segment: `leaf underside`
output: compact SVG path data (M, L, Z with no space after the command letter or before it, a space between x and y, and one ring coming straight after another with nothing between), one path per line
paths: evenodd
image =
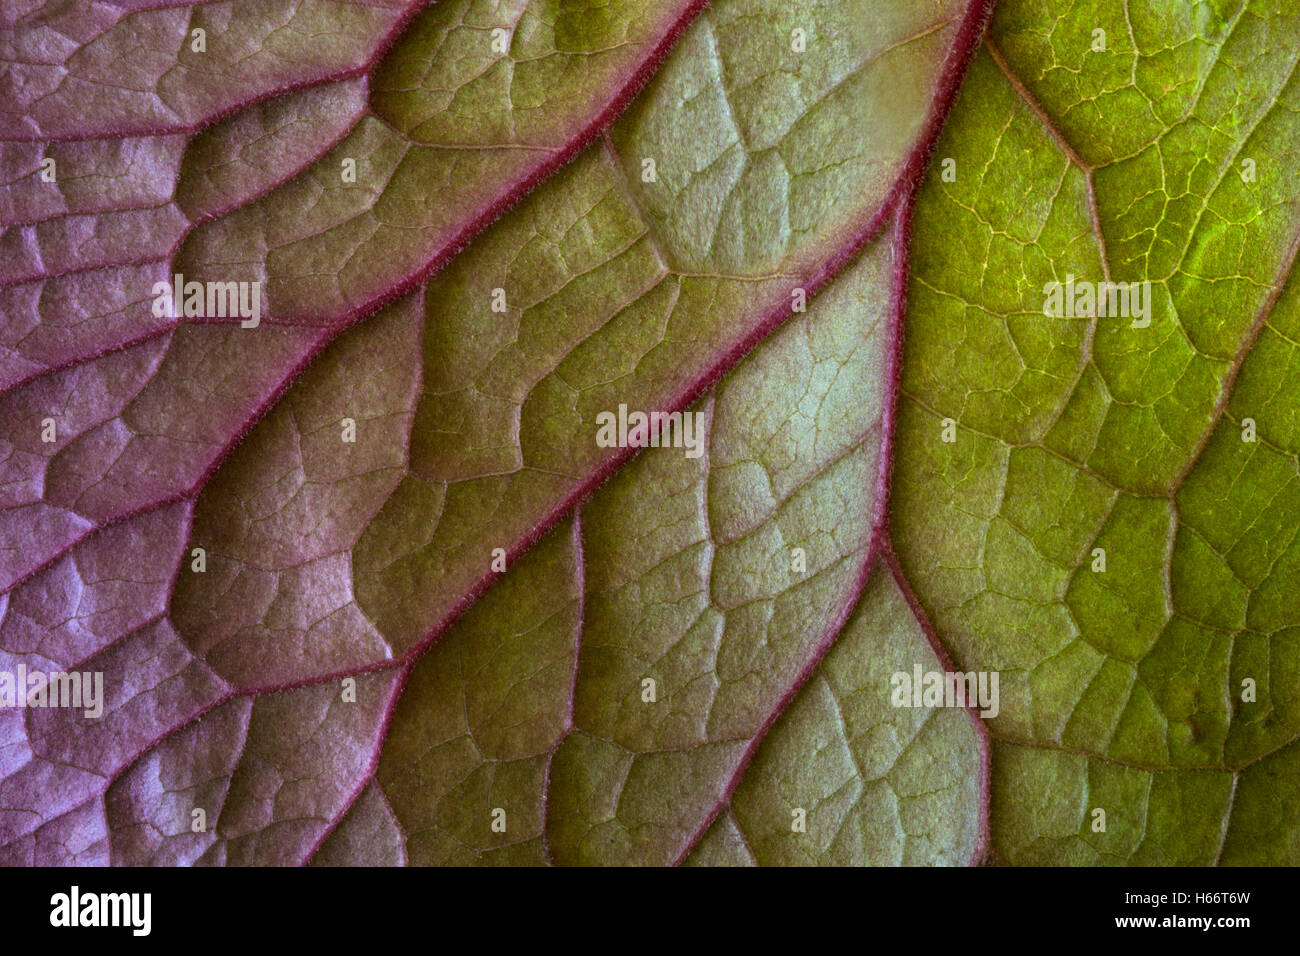
M0 676L18 671L103 673L103 716L57 707L0 707L0 861L9 864L652 865L1297 864L1300 848L1300 295L1291 279L1299 245L1300 15L1287 0L1127 3L858 0L406 0L44 6L34 0L0 19L0 561ZM258 283L261 319L157 314L152 288L180 273L185 281ZM896 706L894 675L950 670L998 674L997 708ZM1150 283L1150 321L1046 315L1045 291L1070 283ZM674 412L694 447L605 447L596 423L617 409Z

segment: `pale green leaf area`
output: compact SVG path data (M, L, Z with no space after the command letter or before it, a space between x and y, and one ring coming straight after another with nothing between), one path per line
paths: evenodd
M690 411L708 419L708 450L694 460L677 448L649 448L521 560L414 666L390 728L376 779L402 831L411 862L468 864L573 863L669 863L685 854L738 781L730 809L689 858L710 862L728 820L759 863L966 863L978 847L982 777L978 737L966 711L893 708L887 692L893 671L940 665L887 569L877 568L861 601L879 451L886 295L891 279L891 246L877 241L803 316L777 333ZM835 617L856 605L833 649L787 708L742 778L739 760L837 625ZM505 829L497 835L482 825L487 807L504 812ZM806 813L806 828L790 831L795 810Z
M507 570L405 673L373 779L316 853L316 860L461 864L702 862L729 820L761 863L969 863L982 846L983 746L967 712L893 708L887 693L894 670L942 669L930 643L874 550L897 238L886 229L823 291L691 407L702 446L647 448ZM619 406L662 409L707 373L715 356L791 306L792 296L887 203L921 133L938 73L963 11L951 2L904 9L888 4L800 4L733 2L711 5L611 132L526 198L420 289L345 333L308 370L220 470L198 501L193 540L208 545L210 571L180 578L173 613L188 645L236 686L257 687L401 657L523 533L609 457L594 441L596 414ZM379 107L421 115L412 136L443 136L449 101L432 95L441 66L398 50L404 94L378 98ZM338 422L351 408L359 438L338 456ZM793 27L808 29L811 52L790 49Z
M199 500L195 537L231 564L216 575L183 578L175 599L180 630L204 653L220 642L219 670L243 687L300 679L402 654L449 616L467 591L488 577L493 548L509 551L612 456L596 443L596 415L608 409L664 409L709 373L719 357L791 307L792 294L885 203L920 134L941 59L956 30L957 3L933 5L879 19L868 28L847 4L775 5L732 2L713 5L687 32L647 89L610 132L488 230L430 283L342 337L329 354L367 354L384 369L359 392L340 385L357 372L336 371L330 399L311 399L312 416L296 421L292 392L248 443L278 442L278 451L247 447L229 460ZM338 421L344 407L370 409L356 446L318 465L297 439L307 431L327 443L324 421ZM754 106L754 63L769 64L789 91L781 117ZM827 439L806 439L786 453L806 460L784 464L763 496L781 501ZM789 24L798 22L828 38L814 54L790 52ZM319 589L308 589L315 613L309 615L288 575L332 581L325 608ZM719 518L763 505L733 490ZM883 282L871 302L877 316L891 294ZM307 631L310 651L286 656L283 641L298 646ZM410 446L405 463L395 459L394 433ZM641 177L642 159L657 159L653 182ZM858 401L880 409L879 385ZM254 524L227 519L230 510L250 512ZM756 480L737 463L737 480ZM226 607L231 596L259 594ZM505 311L492 310L497 289Z

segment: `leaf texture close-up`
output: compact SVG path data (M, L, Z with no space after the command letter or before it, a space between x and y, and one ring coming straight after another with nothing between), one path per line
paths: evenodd
M4 865L1300 866L1300 7L1286 0L90 0L8 0L0 14L0 857Z

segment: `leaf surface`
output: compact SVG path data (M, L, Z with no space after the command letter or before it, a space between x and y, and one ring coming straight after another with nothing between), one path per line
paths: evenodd
M1300 18L1289 4L1255 3L1137 8L1109 4L1092 17L1009 2L1001 6L936 152L968 170L949 184L932 175L918 199L892 524L902 563L960 667L1002 672L1003 712L989 723L994 739L993 838L1000 856L1015 864L1145 864L1275 863L1295 859L1294 797L1278 782L1297 766L1295 551L1300 524L1294 411L1295 261L1300 242L1300 211L1292 169L1300 142L1294 45ZM1042 313L1046 286L1073 274L1077 281L1151 282L1151 322L1144 329L1123 316L1051 319ZM940 440L944 418L956 421L956 441ZM1107 50L1094 53L1094 28L1106 31ZM1092 826L1097 809L1107 812L1103 833Z
M13 864L542 865L1294 864L1300 719L1294 587L1300 567L1300 434L1295 412L1300 212L1291 165L1300 151L1299 16L1285 0L1076 5L985 0L764 0L296 2L23 6L0 15L0 314L0 669L102 673L105 710L0 707L0 862ZM1048 291L1061 283L1150 283L1149 321L1050 315ZM154 308L153 284L257 282L260 320ZM1000 676L995 707L912 705L891 691L901 674ZM599 426L631 410L676 416L611 448Z

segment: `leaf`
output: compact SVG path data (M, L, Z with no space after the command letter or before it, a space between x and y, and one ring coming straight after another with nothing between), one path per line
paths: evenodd
M557 528L532 549L411 668L375 774L376 797L396 821L381 852L419 864L542 863L666 863L686 855L735 787L764 727L772 722L858 600L870 562L885 361L887 289L893 274L891 244L877 241L800 319L785 326L690 410L708 420L708 447L695 460L669 447L647 449L582 506L580 521ZM935 659L887 571L873 575L872 592L769 740L796 753L757 757L743 781L759 780L814 746L822 726L801 708L835 707L833 687L846 697L842 745L864 750L855 799L814 812L814 825L866 830L857 844L824 848L828 862L893 860L894 836L913 831L919 848L899 840L903 859L963 862L977 852L981 775L978 737L965 714L899 711L868 691L862 666L880 635L891 641L878 675ZM754 808L766 790L757 782L736 790L733 803L744 828L767 841L772 822L788 828L789 808ZM794 798L805 808L844 794L839 765L803 783L827 788ZM896 829L877 832L882 808L897 817ZM790 570L794 547L805 551L807 572ZM500 835L484 824L497 808L506 815ZM757 844L765 858L788 861L789 853Z
M696 22L625 119L431 280L403 295L465 236L600 124L693 9L667 4L633 13L522 3L505 62L483 57L484 23L452 3L389 18L393 49L382 39L344 70L272 74L287 90L186 135L236 99L226 84L178 109L159 88L147 132L111 106L127 136L94 155L104 164L149 163L179 171L149 194L122 193L121 206L170 203L180 230L120 266L107 242L14 276L17 290L78 275L128 290L120 270L155 254L158 276L264 282L269 305L261 328L163 322L137 346L116 314L96 326L93 349L37 319L16 342L57 343L16 357L11 419L31 421L42 408L65 408L53 449L27 438L11 457L14 532L40 531L43 548L12 551L8 650L54 666L102 667L125 693L95 734L61 711L34 717L5 786L9 845L32 860L52 849L45 831L105 797L107 857L116 862L283 862L360 846L352 831L389 837L380 858L430 862L469 848L475 780L496 781L522 807L499 858L584 857L582 819L542 814L552 762L623 740L694 790L686 808L661 801L655 779L625 792L655 818L654 835L614 848L625 859L683 857L717 814L761 737L849 612L870 564L886 348L854 341L883 322L894 278L885 243L817 305L841 326L785 332L779 352L704 401L714 429L707 456L657 464L700 511L657 545L666 557L690 545L697 580L662 581L701 605L697 634L658 634L659 655L681 640L715 642L713 657L750 687L729 688L695 650L665 671L665 728L617 726L601 699L637 675L579 668L568 709L553 705L574 674L579 627L594 655L635 638L615 616L587 620L588 602L625 602L617 579L583 578L542 545L424 657L419 653L485 587L492 544L516 556L628 455L593 447L588 423L602 406L681 407L788 314L794 289L810 295L882 225L912 180L981 18L954 5L917 13L879 4L874 22L844 8L780 7L747 1L720 5ZM125 546L141 552L133 612L83 617L73 593ZM628 519L655 533L657 479L595 530L571 546L637 567L618 535ZM403 788L404 755L453 732L468 735L483 764L475 777L447 754ZM766 550L788 533L808 552L812 577L801 585ZM85 83L124 31L106 30L71 57ZM579 604L536 631L533 592L548 600L577 586ZM33 136L54 133L61 88L25 110ZM333 170L355 153L360 183L381 177L382 189L346 189ZM345 707L332 679L378 666ZM176 31L175 14L145 10L129 26ZM387 741L373 784L365 782L366 741ZM796 26L810 30L820 53L807 58L788 40ZM552 806L595 798L556 779ZM443 709L450 682L461 683L465 722ZM102 190L87 190L88 228L101 229ZM39 249L45 220L35 219L19 244ZM330 342L338 328L386 301L384 309ZM264 793L277 774L312 783ZM270 728L284 721L303 727L284 742ZM522 639L503 646L502 627L513 618ZM498 287L510 301L503 316L489 308ZM680 531L704 523L702 540L679 542ZM716 682L721 716L700 693ZM462 677L464 658L488 670ZM190 517L188 545L174 533Z
M36 9L3 15L7 132L0 142L0 306L0 678L18 668L104 675L103 714L62 707L0 708L0 862L29 864L478 864L893 865L1294 863L1298 700L1290 590L1297 569L1294 266L1300 235L1287 155L1296 155L1295 14L1278 0L1197 5L1047 4L952 0L696 0L350 4L304 1L258 7ZM1151 321L1051 317L1043 297L1069 281L1151 281ZM189 281L259 283L259 318L156 314L149 290L179 272ZM1001 678L1001 698L945 708L898 692L898 679L956 671ZM628 410L674 414L649 447L598 441L600 422Z
M350 597L383 641L318 641L312 660L278 654L279 628L248 624L237 643L217 653L232 662L223 673L243 688L306 679L405 654L442 630L489 581L492 549L514 556L627 456L595 446L590 424L603 409L677 408L789 311L793 288L813 289L826 278L826 256L843 256L875 230L917 145L938 63L933 54L951 42L958 23L917 16L902 19L869 45L861 37L839 71L809 66L800 95L778 133L761 130L745 95L729 106L726 60L747 63L787 34L747 23L723 30L741 12L724 7L703 17L612 134L528 198L423 290L422 394L413 404L408 471L392 489L353 495L352 507L375 515L363 529L327 527L313 552L293 554L293 567L328 551L351 551L352 595L336 590L335 611ZM227 522L227 503L199 501L192 543L215 553L217 575L181 578L174 603L178 628L208 654L219 635L193 605L210 606L206 593L222 594L250 562L267 572L268 543ZM271 485L281 467L287 453L252 449L232 460L216 484ZM899 109L901 79L915 69L913 110L901 111L897 129L857 130L855 117ZM783 226L774 236L747 224L772 203ZM627 174L643 158L659 157L654 184ZM505 317L490 310L495 288L506 293ZM749 159L755 136L772 141L758 159ZM365 403L350 399L356 421L368 413ZM251 614L266 606L240 600Z
M762 865L961 865L979 858L984 847L980 810L985 788L983 740L966 713L954 710L917 711L892 707L879 691L896 672L939 670L945 662L937 656L901 589L893 567L879 566L830 652L771 733L732 798L732 820L720 820L686 863L702 863L711 851L708 841L722 842L719 825L741 835L749 857ZM792 807L809 809L807 837L792 832L788 824Z
M411 287L543 176L576 152L632 94L699 3L626 4L595 19L558 2L518 3L481 22L466 2L378 7L308 0L262 5L257 15L233 17L229 2L182 8L130 11L106 6L82 23L73 13L19 16L0 50L15 66L9 78L24 116L2 149L5 271L0 271L0 301L19 318L0 333L0 385L33 384L0 399L6 419L43 419L37 412L62 409L56 442L46 443L29 427L14 430L1 484L7 534L37 536L39 545L0 562L0 581L9 587L85 537L89 529L194 493L238 438L339 327ZM264 322L280 326L252 336L228 322L194 324L158 315L151 289L179 273L188 281L260 281L265 298ZM463 109L499 117L462 143L436 127ZM434 204L409 200L439 165L461 187ZM480 76L496 19L510 30L515 52ZM432 42L464 52L439 71L420 73L417 57ZM570 119L533 130L553 95ZM163 52L139 57L124 77L116 65L141 44ZM206 51L194 52L189 29L206 29ZM517 86L498 81L519 58ZM41 179L45 155L55 162L53 182ZM355 183L345 177L344 160L355 161ZM319 328L284 325L292 317ZM67 38L86 35L74 50Z
M902 564L960 667L1002 673L1002 713L988 724L994 738L993 839L1000 856L1014 864L1141 864L1280 863L1295 860L1294 794L1283 781L1298 759L1294 591L1298 522L1294 400L1295 270L1300 220L1290 161L1300 144L1294 56L1284 51L1300 24L1288 5L1261 3L1142 8L1107 5L1087 17L1011 2L1000 7L986 49L977 56L937 152L969 171L948 184L932 174L917 204L892 528ZM1119 317L1050 320L1042 315L1043 286L1073 273L1079 281L1152 282L1152 324L1142 329ZM956 442L939 441L942 418L957 422ZM1109 49L1091 53L1094 28L1105 30ZM1247 418L1258 428L1258 442L1242 440ZM1092 828L1096 808L1107 812L1105 832ZM1258 682L1258 699L1245 700L1246 679Z

